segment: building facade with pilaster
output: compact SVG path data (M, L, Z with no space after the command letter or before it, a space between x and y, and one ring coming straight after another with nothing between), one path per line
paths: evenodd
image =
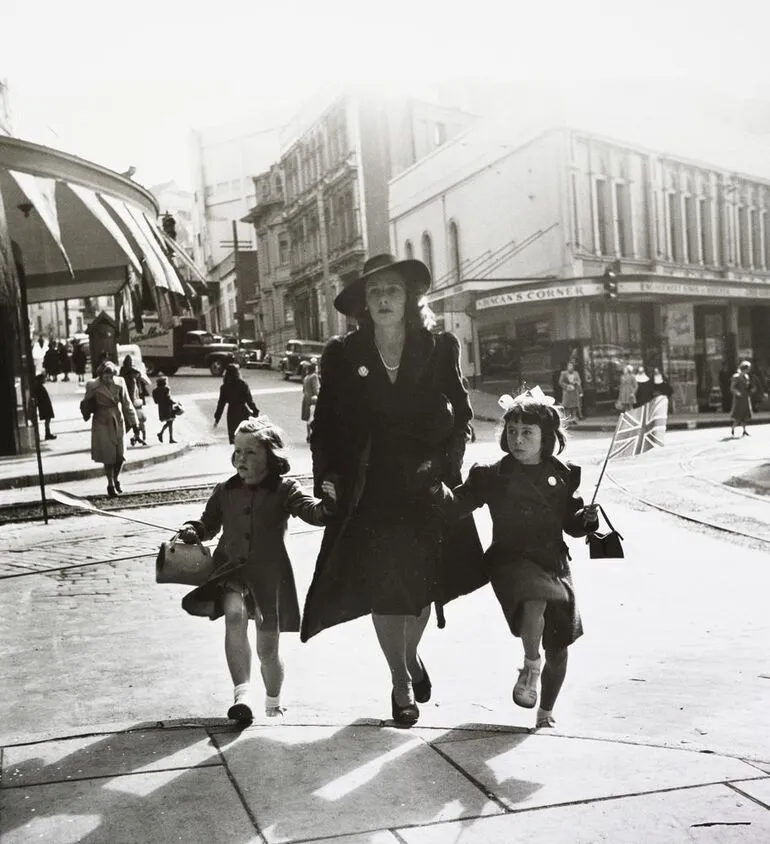
M464 340L466 373L491 391L509 391L525 381L550 391L568 359L574 361L582 375L588 407L604 410L613 406L624 365L659 367L672 383L674 413L719 406L719 381L743 359L752 360L760 372L770 369L770 163L762 140L731 127L629 114L616 110L593 115L577 107L552 113L546 108L518 114L515 122L484 121L392 180L390 189L391 236L399 257L413 254L431 264L436 281L429 297L447 326ZM617 295L608 300L603 277L608 268L616 270Z

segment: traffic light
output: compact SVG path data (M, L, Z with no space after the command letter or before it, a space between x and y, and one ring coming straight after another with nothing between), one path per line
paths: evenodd
M617 272L612 268L607 268L603 276L604 292L604 298L608 301L615 301L618 297Z

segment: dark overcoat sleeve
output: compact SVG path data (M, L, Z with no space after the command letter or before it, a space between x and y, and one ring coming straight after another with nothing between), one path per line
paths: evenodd
M214 414L215 423L218 423L223 413L228 400L224 383L220 386L219 399Z
M566 499L563 523L563 530L572 537L584 537L587 532L581 511L584 506L584 500L577 492L581 477L581 468L572 464L568 464L565 468L568 473L566 481L569 494Z
M351 444L345 442L346 420L344 414L344 392L346 363L342 338L332 338L327 344L322 354L321 363L321 384L317 399L310 442L313 468L314 490L316 496L321 497L321 485L324 480L331 479L338 484L345 473L345 457ZM343 491L338 488L338 495Z
M282 485L283 506L285 511L291 515L299 518L309 524L322 527L328 520L322 502L314 497L303 492L298 482L292 479L285 479Z
M487 476L489 472L489 467L474 464L470 470L467 480L451 490L443 482L435 492L433 498L433 505L448 522L468 517L472 512L488 503L488 489Z
M440 387L451 403L454 414L454 423L452 432L446 444L446 464L442 479L452 486L459 485L466 444L471 438L471 421L474 416L460 366L460 343L453 334L447 332L438 336L437 341L441 345L438 359Z

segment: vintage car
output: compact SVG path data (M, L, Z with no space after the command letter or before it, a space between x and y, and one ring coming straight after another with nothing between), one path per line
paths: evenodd
M236 362L243 368L259 368L270 369L272 365L272 357L265 349L264 343L256 340L241 340L236 355Z
M291 377L300 378L304 376L304 363L308 362L313 358L320 359L325 343L317 341L301 340L288 340L286 348L278 364L278 369L283 374L283 379L288 381Z

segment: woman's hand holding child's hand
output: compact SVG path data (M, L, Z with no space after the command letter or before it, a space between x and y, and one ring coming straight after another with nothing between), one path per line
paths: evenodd
M334 482L330 480L324 480L321 485L323 508L327 515L334 515L337 511L337 497L336 488Z

